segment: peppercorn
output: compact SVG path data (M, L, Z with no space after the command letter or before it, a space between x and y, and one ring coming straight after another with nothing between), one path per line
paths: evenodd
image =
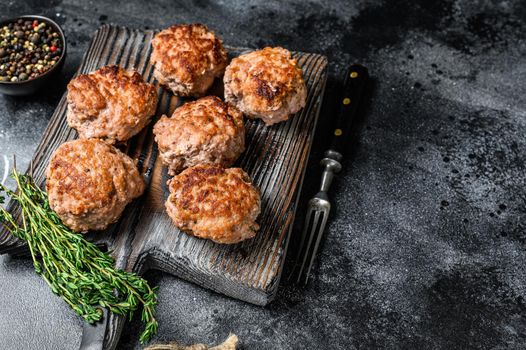
M32 43L37 44L40 39L40 35L36 33L31 35L30 39Z

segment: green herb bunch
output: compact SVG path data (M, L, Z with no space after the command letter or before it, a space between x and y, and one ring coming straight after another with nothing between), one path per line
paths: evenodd
M111 312L121 315L128 315L131 319L135 310L142 304L142 320L146 325L140 337L141 344L147 342L157 332L158 324L155 318L155 310L157 303L156 288L151 288L145 280L135 274L126 272L115 268L113 258L88 241L80 234L74 232L65 226L54 211L50 207L46 193L35 185L31 177L13 170L12 177L16 182L18 189L15 193L0 184L0 204L4 202L3 192L20 205L21 211L20 219L16 221L10 213L0 206L0 221L10 233L27 242L32 257L35 270L47 283L54 293L66 301L75 312L91 323L101 320L103 315L101 307L106 308Z

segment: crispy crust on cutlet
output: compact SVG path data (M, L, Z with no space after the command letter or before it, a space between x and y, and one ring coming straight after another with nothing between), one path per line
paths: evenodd
M170 89L177 95L201 97L212 84L214 79L222 75L227 63L227 54L220 39L203 24L190 24L188 25L174 25L156 34L152 42L153 50L150 61L155 65L154 75L159 82Z
M295 113L305 106L306 94L306 88L302 72L288 50L279 47L273 48L268 47L261 50L251 52L234 58L226 69L224 78L225 88L225 100L235 105L244 113L250 117L260 118L268 125L288 119L289 115Z
M155 113L157 102L157 93L155 88L152 84L146 83L138 72L125 70L117 66L107 66L88 74L82 74L71 80L68 86L68 93L67 97L68 105L67 119L70 126L78 131L80 138L102 138L107 140L111 143L125 141L136 134L149 123L151 118Z
M174 175L188 167L200 164L213 164L225 167L231 166L245 149L245 131L242 113L236 108L222 101L218 97L208 96L185 104L175 110L171 118L164 116L156 123L153 130L163 163L169 167L169 174Z
M83 232L90 230L101 230L117 220L128 203L143 193L145 186L143 178L139 173L132 159L112 146L98 139L79 139L64 143L52 154L46 173L46 188L51 208L56 211L64 224L76 231Z
M200 165L185 170L169 182L170 195L166 203L167 212L177 227L186 232L201 238L210 239L218 243L230 244L254 237L259 227L255 220L259 216L261 203L259 191L252 185L250 177L241 168L232 168L226 169L214 166Z

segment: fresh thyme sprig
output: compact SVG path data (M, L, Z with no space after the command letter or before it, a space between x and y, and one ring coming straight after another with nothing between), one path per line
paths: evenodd
M103 314L100 307L106 308L111 312L121 315L128 315L131 319L135 310L142 304L141 320L147 325L140 337L141 344L147 342L157 332L158 324L155 318L155 310L157 303L156 288L151 288L145 280L135 274L126 272L115 268L113 258L88 241L80 234L74 232L65 226L54 211L50 207L46 193L35 185L31 177L20 173L15 169L12 174L19 190L15 192L0 184L0 204L4 203L3 192L20 205L21 211L20 220L16 221L10 213L0 205L0 221L10 233L27 242L32 258L35 270L47 283L53 292L58 295L78 314L91 323L99 321Z

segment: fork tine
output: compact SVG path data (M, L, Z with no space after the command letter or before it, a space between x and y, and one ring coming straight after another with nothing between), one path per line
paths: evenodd
M306 277L305 282L306 283L310 275L310 272L316 257L317 252L320 244L328 217L328 213L324 211L320 212L325 215L322 216L322 220L318 231L318 235L317 235L315 244L314 249L312 252L308 268L306 273Z
M308 259L310 254L309 254L314 237L316 233L316 230L318 226L318 222L320 218L320 216L323 212L318 210L312 209L310 215L314 210L314 218L311 222L310 218L313 216L311 215L306 219L310 221L305 223L305 230L309 232L308 236L309 238L308 243L304 251L303 258L300 269L298 273L298 277L296 282L299 284L302 278L306 263ZM309 276L306 276L304 283L305 284Z
M311 220L310 219L313 213L314 210L315 209L309 206L307 213L305 217L304 225L302 228L301 235L301 239L298 251L297 250L296 255L294 261L296 265L300 259L303 255L302 252L306 241L308 229L308 224L309 224Z
M293 283L297 283L297 278L299 275L297 272L300 265L300 260L304 255L303 249L305 245L307 238L308 230L308 226L311 220L310 220L314 210L310 205L308 208L302 228L299 247L296 253L293 261L294 265L288 277L288 281L293 281Z

